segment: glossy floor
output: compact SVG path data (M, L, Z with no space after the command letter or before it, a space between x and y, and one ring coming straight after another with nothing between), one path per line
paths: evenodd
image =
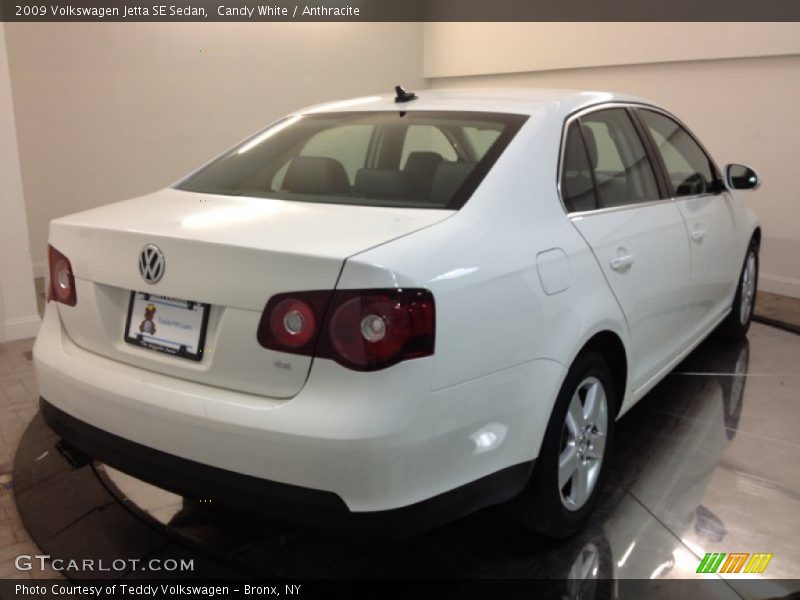
M475 577L579 577L593 572L600 577L630 579L667 578L696 578L697 565L707 552L774 554L761 578L773 580L771 586L752 589L744 575L724 575L731 597L784 596L800 577L800 426L800 336L755 323L746 343L730 345L712 340L706 341L618 424L616 449L609 463L610 477L591 525L581 534L567 541L545 540L521 534L505 521L501 510L489 509L418 538L376 548L365 548L268 523L255 525L249 516L229 513L182 499L108 468L103 470L121 496L125 496L157 522L191 544L225 556L246 572L268 576Z
M520 533L504 519L501 509L489 509L420 537L393 544L367 548L183 499L103 466L70 471L52 447L55 440L37 416L25 434L28 442L18 442L35 410L36 392L30 365L30 341L0 345L0 452L0 471L10 480L10 458L17 454L13 482L2 480L4 490L14 489L17 503L32 535L42 550L55 556L135 556L150 553L194 552L217 560L198 563L197 576L217 574L221 564L237 572L268 577L470 577L493 578L572 577L578 584L618 585L611 580L677 578L698 581L697 567L706 552L773 553L758 588L741 575L722 575L725 584L714 589L719 597L776 597L800 587L800 448L800 336L754 323L747 343L728 345L711 340L704 343L618 424L616 451L609 459L610 478L589 528L569 541L551 541ZM34 551L8 493L0 494L0 567L3 577L53 576L53 572L14 572L11 557ZM120 502L162 533L162 537L121 507ZM109 496L95 475L106 482L117 498Z

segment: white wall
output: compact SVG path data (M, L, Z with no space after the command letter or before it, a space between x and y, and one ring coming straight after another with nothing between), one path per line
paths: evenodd
M578 23L426 23L425 28L425 46L424 71L427 78L526 72L618 65L642 64L727 58L783 55L800 53L800 26L796 23Z
M708 145L719 162L740 161L758 168L765 185L747 196L764 223L761 288L800 297L800 199L795 191L796 155L800 146L800 23L286 23L6 23L5 28L32 253L41 268L50 218L147 192L168 184L231 144L289 110L308 103L390 90L398 81L419 89L427 80L432 87L461 86L531 85L628 91L647 97L675 111Z
M742 162L756 167L763 181L762 188L745 196L762 221L763 232L760 288L800 298L800 205L798 157L800 150L800 24L694 23L639 24L635 23L432 23L425 26L425 75L432 87L533 86L624 91L649 98L674 111L700 137L719 163Z
M43 264L48 222L55 217L156 190L171 183L247 135L289 111L311 103L392 90L399 82L416 89L422 85L422 24L413 23L7 23L6 32L32 250L35 260Z
M5 33L0 25L0 342L34 336L39 325L32 275L32 268L19 159L11 89L8 73Z

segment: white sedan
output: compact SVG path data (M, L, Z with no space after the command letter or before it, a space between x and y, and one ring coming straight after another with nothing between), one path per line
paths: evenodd
M584 524L597 500L613 439L614 423L711 332L738 339L748 332L755 297L761 229L738 191L758 186L756 173L738 164L721 170L680 120L645 100L610 93L537 90L422 91L416 96L398 88L397 94L355 99L301 110L273 124L166 190L54 220L49 231L49 300L34 352L43 416L61 438L65 454L99 460L182 495L257 509L273 516L346 531L415 532L502 501L525 528L552 536L568 536Z

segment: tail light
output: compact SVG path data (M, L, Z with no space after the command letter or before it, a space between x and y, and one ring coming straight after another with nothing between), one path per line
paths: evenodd
M48 244L48 256L50 285L47 300L53 300L69 306L75 306L77 302L75 286L75 281L70 262L66 257L52 246Z
M311 291L276 295L269 300L262 316L258 331L258 341L263 347L282 352L333 359L347 368L362 371L372 371L388 367L404 360L432 355L434 351L435 325L435 307L431 291L419 289L370 289L364 290Z
M333 292L329 291L310 291L293 294L279 294L270 299L262 315L257 334L259 343L266 348L290 353L313 356L317 340L328 305Z

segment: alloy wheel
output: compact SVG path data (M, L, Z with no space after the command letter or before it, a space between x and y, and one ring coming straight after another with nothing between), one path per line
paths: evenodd
M755 253L751 251L748 254L742 276L742 283L740 295L740 313L739 317L742 325L746 325L749 319L754 300L756 285L756 260Z
M603 576L599 574L600 566L600 551L595 544L590 542L583 547L575 558L565 578L565 588L561 599L566 600L580 599L589 600L595 598L598 578Z
M561 501L565 508L571 511L579 510L590 498L599 478L605 451L608 431L608 404L605 390L600 380L592 376L585 379L578 385L572 397L564 422L558 468L558 484Z

